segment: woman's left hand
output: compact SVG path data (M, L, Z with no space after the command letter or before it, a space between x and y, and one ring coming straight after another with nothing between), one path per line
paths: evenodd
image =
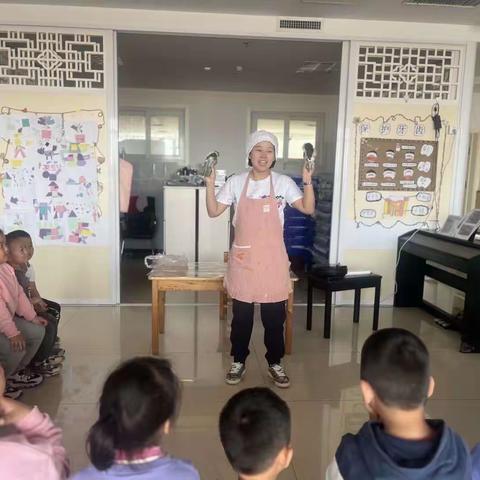
M304 164L302 175L304 184L305 183L311 183L312 181L313 170L310 171L308 171Z

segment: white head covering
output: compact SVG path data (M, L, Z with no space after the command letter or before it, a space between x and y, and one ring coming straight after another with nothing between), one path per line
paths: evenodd
M259 130L250 134L247 140L246 150L247 154L247 161L248 163L250 153L256 144L264 141L268 141L273 145L275 154L275 160L277 155L278 147L278 141L277 137L273 134L267 131L263 130Z

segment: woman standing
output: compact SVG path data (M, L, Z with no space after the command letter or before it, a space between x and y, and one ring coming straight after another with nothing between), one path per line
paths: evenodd
M281 363L284 352L284 324L286 315L285 304L291 289L288 258L283 238L284 209L287 203L305 214L313 214L315 205L311 171L303 170L304 195L290 177L271 171L275 163L279 140L272 133L260 130L251 134L247 142L248 172L231 176L215 197L215 170L206 180L206 196L207 210L210 217L220 216L233 202L235 206L234 226L235 238L230 252L225 282L226 288L233 301L233 314L230 340L233 362L226 376L226 383L234 385L241 381L246 371L245 362L249 352L249 344L253 326L254 303L261 304L261 316L265 331L264 338L269 374L277 386L283 388L289 387L290 381Z

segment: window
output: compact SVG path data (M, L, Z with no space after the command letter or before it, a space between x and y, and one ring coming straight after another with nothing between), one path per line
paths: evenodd
M156 162L169 162L183 165L185 161L184 146L185 140L185 110L146 110L121 111L119 115L119 145L120 151L124 150L127 155L144 155L147 161Z
M146 155L147 151L146 144L146 119L145 115L135 114L120 114L119 119L119 135L120 149L125 149L125 153L132 154Z
M156 115L150 117L150 136L151 154L178 158L181 156L181 128L180 124L181 120L180 116L176 115L166 115Z
M265 130L270 132L276 135L279 141L277 156L277 158L283 158L283 141L285 129L285 124L284 120L276 119L262 118L258 118L256 127L251 131L261 130Z
M277 154L277 160L281 161L281 165L276 165L281 169L283 164L284 171L292 168L297 171L299 162L303 161L303 144L308 142L315 146L317 163L321 162L323 130L323 114L301 113L273 112L252 112L251 121L251 132L262 129L274 133L277 137L279 142L279 146Z

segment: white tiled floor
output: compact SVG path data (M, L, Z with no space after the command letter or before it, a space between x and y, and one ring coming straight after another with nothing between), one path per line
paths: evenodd
M294 458L291 468L280 477L284 480L310 480L322 478L343 433L357 430L366 418L358 390L359 354L363 342L371 332L372 308L362 308L360 325L352 325L352 309L347 307L336 308L331 341L323 339L323 307L314 308L314 328L310 333L305 330L305 307L295 307L294 354L285 358L285 364L292 381L291 388L277 392L287 400L292 410ZM229 325L219 321L217 307L205 305L167 307L166 333L160 338L161 353L171 359L178 374L184 382L182 406L175 430L167 441L167 448L177 456L190 459L200 471L203 479L236 479L225 458L217 435L217 418L222 405L235 392L247 386L269 385L264 358L263 333L260 322L256 320L245 380L240 386L232 387L224 384L224 373L229 364ZM84 444L86 431L95 419L98 395L105 377L117 362L138 354L148 354L150 346L150 307L68 307L63 310L60 333L67 355L62 376L48 380L38 388L25 393L23 401L36 404L52 415L63 428L65 442L75 471L87 464ZM420 336L430 348L433 372L436 378L436 391L428 406L429 416L443 418L472 445L480 440L480 356L458 354L459 334L442 330L433 324L431 318L420 310L382 308L380 320L380 327L397 326L407 328Z

